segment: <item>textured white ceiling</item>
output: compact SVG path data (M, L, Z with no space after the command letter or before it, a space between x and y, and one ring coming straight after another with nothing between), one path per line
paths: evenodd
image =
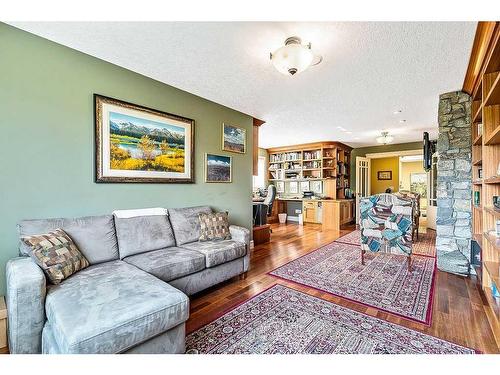
M476 24L472 22L419 22L405 23L373 22L291 23L269 22L232 23L216 22L150 22L146 23L108 22L101 23L87 22L72 23L66 22L38 23L17 22L12 25L129 69L266 121L261 128L260 147L269 147L325 140L338 140L356 147L376 144L375 138L385 129L395 136L394 144L422 140L422 131L430 131L432 137L436 137L438 94L461 89L472 45ZM295 34L312 43L313 49L325 58L321 64L293 77L284 76L275 70L269 60L269 53L280 47L285 39ZM402 109L401 115L392 114L397 109Z

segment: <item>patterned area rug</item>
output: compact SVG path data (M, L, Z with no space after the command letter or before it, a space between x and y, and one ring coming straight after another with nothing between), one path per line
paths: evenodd
M351 310L281 285L275 285L260 294L252 298L200 329L188 335L186 339L187 353L236 354L357 354L473 354L474 350L464 347Z
M413 245L413 254L418 255L434 257L436 256L435 246L436 232L433 230L429 229L424 233L419 233L419 238ZM337 239L336 242L339 242L348 244L359 245L361 240L361 234L360 230L355 230Z
M365 266L360 263L360 246L333 242L292 261L270 272L271 275L323 291L412 320L430 325L432 308L432 298L435 270L435 259L430 257L412 256L412 270L409 274L407 267L407 258L403 256L384 253L365 253Z

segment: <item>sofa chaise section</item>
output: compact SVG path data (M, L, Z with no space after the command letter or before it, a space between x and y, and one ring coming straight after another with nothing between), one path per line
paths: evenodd
M48 287L46 299L46 307L47 323L44 329L43 352L58 349L57 353L117 353L123 352L159 335L185 322L189 315L189 301L186 295L163 281L125 262L118 260L91 266L79 272L60 284ZM173 352L181 352L185 349L181 340Z

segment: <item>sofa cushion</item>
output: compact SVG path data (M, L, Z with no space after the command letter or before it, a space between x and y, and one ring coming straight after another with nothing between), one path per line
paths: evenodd
M178 208L168 209L169 214L177 245L178 246L188 243L198 241L200 236L200 229L199 214L204 213L208 214L213 212L209 206L196 206L198 207Z
M230 261L242 257L246 255L246 244L232 240L223 240L221 241L216 241L196 242L185 244L182 247L200 252L200 253L204 254L207 268L213 267Z
M41 219L33 220L23 220L18 225L19 236L35 235L45 233L59 228L64 230L68 234L91 265L109 261L119 259L117 239L115 232L114 220L112 215L104 215L75 218ZM19 250L22 255L29 255L29 248L20 241L20 245Z
M175 247L157 250L124 258L123 260L157 277L165 282L200 271L205 269L205 256L199 252L183 248Z
M52 329L55 341L62 353L117 353L128 349L168 330L187 320L189 312L189 301L186 295L155 277L123 261L113 261L88 267L59 284L49 288L46 297L46 309L47 319Z
M70 237L61 229L57 229L44 234L20 237L23 243L31 248L30 255L35 262L44 272L49 279L54 284L58 284L75 273L89 266L87 259L82 254Z
M153 215L124 218L115 217L115 223L119 248L120 259L137 254L168 247L175 246L175 240L172 229L166 214L162 215Z
M229 229L228 212L218 212L209 214L201 213L199 214L200 230L200 234L199 241L207 241L220 240L231 239L231 234Z

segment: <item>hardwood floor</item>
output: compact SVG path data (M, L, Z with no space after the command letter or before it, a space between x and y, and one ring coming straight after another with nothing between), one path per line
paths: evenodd
M279 283L338 304L367 314L466 346L477 349L484 353L500 353L500 325L494 314L499 317L498 306L488 304L489 297L484 294L476 281L475 277L467 278L437 271L435 293L433 304L433 317L431 327L397 317L385 312L305 287L267 275L268 272L285 263L334 240L352 230L332 231L322 231L320 225L308 224L301 226L294 224L279 225L273 223L270 243L260 245L254 248L251 257L251 267L245 279L234 278L224 283L191 297L191 313L186 327L188 333L193 331L212 321L226 311L274 284Z

